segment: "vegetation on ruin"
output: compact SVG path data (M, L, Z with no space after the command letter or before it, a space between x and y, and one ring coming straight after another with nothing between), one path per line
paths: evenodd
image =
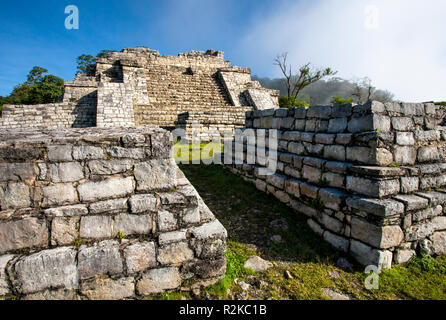
M91 55L87 54L83 54L78 57L77 58L77 71L81 73L90 76L94 76L96 71L96 59L99 58L103 58L107 57L110 52L113 52L110 50L103 50L97 54L95 58Z
M257 190L254 185L219 165L205 165L180 165L181 169L197 190L212 211L228 231L227 270L226 277L213 286L203 289L196 295L189 292L175 291L147 299L272 299L330 299L325 293L329 290L339 293L353 300L369 299L446 299L446 257L415 257L407 264L384 271L379 275L379 290L366 290L364 268L354 262L354 259L336 250L311 231L306 222L306 217L298 214L272 196ZM273 267L263 272L256 273L244 268L244 264L250 255L257 255L273 263ZM338 266L337 262L340 257L347 259L352 265L351 269L344 270ZM282 241L277 243L271 240L272 235L280 235ZM240 285L241 281L248 284L250 288L244 291Z
M341 98L340 94L335 96L333 96L331 102L334 105L340 105L349 104L353 102L353 98Z
M62 96L64 89L64 80L58 77L50 74L44 75L49 71L36 65L29 73L25 82L16 86L8 97L0 97L0 112L4 104L21 105L54 103Z
M442 101L440 102L435 102L436 105L446 106L446 101Z

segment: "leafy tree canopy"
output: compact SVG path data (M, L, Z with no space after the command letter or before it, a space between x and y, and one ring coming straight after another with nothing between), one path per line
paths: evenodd
M54 103L62 96L64 89L64 80L54 75L44 75L49 71L36 65L29 73L27 77L27 81L22 84L16 85L9 96L0 98L0 111L4 104L13 104L17 105L22 104L26 105L29 104L37 104Z
M94 76L96 71L96 59L99 58L105 58L112 52L114 51L110 50L102 50L94 57L91 55L83 54L77 58L77 68L80 73L90 76Z

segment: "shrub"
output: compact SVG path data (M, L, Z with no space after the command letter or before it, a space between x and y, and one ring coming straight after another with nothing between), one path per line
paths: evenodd
M337 96L333 96L331 102L334 105L338 105L349 104L353 102L353 99L351 98L341 98L340 95L335 95Z
M296 99L293 95L289 98L285 96L281 96L279 99L279 104L280 108L302 107L309 107L309 105L307 102Z

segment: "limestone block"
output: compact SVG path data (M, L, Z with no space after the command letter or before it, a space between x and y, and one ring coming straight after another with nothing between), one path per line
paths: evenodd
M127 198L120 198L118 199L114 199L96 202L89 205L91 215L92 214L109 213L122 212L126 212L127 210Z
M279 174L275 174L273 175L267 176L266 181L267 183L280 189L284 189L286 178L285 176Z
M102 149L103 148L91 146L76 146L74 147L73 148L73 158L76 160L87 160L100 159L104 159L104 153Z
M23 248L40 247L46 247L48 243L48 230L45 220L34 218L25 218L25 219L3 223L0 223L0 254L11 250L15 250Z
M0 256L0 296L4 296L10 293L9 285L7 279L7 275L6 270L7 264L16 256L12 255L3 255L5 256Z
M88 214L88 210L86 206L84 205L75 205L71 206L67 206L52 208L47 209L44 211L45 215L49 216L50 217L70 217L87 215Z
M349 246L349 241L346 239L342 237L336 235L328 231L325 231L323 235L324 240L331 244L335 248L344 252L348 252Z
M299 155L301 155L305 153L305 148L303 144L298 142L290 142L288 145L288 152Z
M351 223L351 234L353 238L360 240L376 248L381 249L387 249L398 246L402 242L404 238L404 234L399 226L386 226L380 227L373 224L367 222L359 218L353 217Z
M175 213L163 210L159 210L158 213L158 230L162 232L171 231L175 230L178 226L178 219L176 214Z
M313 199L316 199L318 194L319 188L313 185L306 183L302 183L300 186L300 191L301 195L303 195Z
M199 223L201 218L200 214L200 210L199 206L195 206L197 207L193 207L187 208L183 211L182 216L182 223L186 225L195 224Z
M80 296L73 290L68 290L62 289L50 290L47 290L36 293L29 294L22 297L20 298L23 300L38 301L42 301L46 300L50 301L63 300L81 300Z
M71 184L56 184L58 185L43 187L43 201L42 206L46 207L62 205L75 202L76 199L75 194L75 190Z
M80 217L56 217L52 220L51 231L51 244L54 246L59 246L68 245L72 243L79 238L79 225Z
M159 263L163 265L168 265L182 263L188 260L192 260L194 257L194 252L191 250L186 242L178 242L174 243L161 246L158 250L158 256L157 258Z
M104 241L91 247L82 246L79 251L78 258L78 267L80 279L86 279L91 278L99 274L106 274L113 275L123 273L123 265L118 244L116 241Z
M309 182L316 183L321 179L321 170L316 168L305 165L304 164L303 171L303 178L309 181Z
M397 132L396 135L396 142L398 145L405 146L413 146L415 143L414 134L411 132Z
M30 193L28 185L21 183L10 183L5 186L0 186L0 205L3 210L8 209L25 208L31 205Z
M416 161L417 157L416 150L414 147L406 146L395 146L394 149L394 158L397 163L405 165L414 165Z
M348 123L348 122L347 118L335 118L330 120L329 121L329 125L327 131L329 133L341 133L345 131L347 127Z
M33 179L35 179L37 173L35 167L33 163L0 163L0 181L23 181Z
M332 111L332 107L330 106L312 106L307 109L307 113L306 117L309 118L329 119L331 118Z
M205 240L211 238L227 238L227 232L223 225L217 220L213 221L202 225L201 226L192 228L189 230L193 237L198 240Z
M175 188L177 184L176 179L176 165L174 160L163 160L153 160L135 165L135 176L137 183L137 191L163 190L171 190Z
M48 158L50 161L69 161L73 160L72 153L72 146L70 145L56 145L52 146L48 146L47 148Z
M446 253L446 231L441 231L443 232L435 232L432 237L433 250L436 255L445 255Z
M354 118L351 119L348 124L348 131L352 133L358 133L363 132L374 131L375 127L374 129L373 115L366 115L366 116Z
M335 233L340 234L342 231L343 227L343 223L337 219L329 216L325 214L322 214L322 216L321 223L329 230L334 232Z
M394 199L404 203L407 212L408 211L412 211L424 209L429 205L429 201L427 199L414 195L398 195L394 197Z
M346 150L344 146L333 145L331 146L326 146L324 149L324 158L329 159L340 161L345 161L346 159Z
M149 234L152 230L152 215L140 215L120 214L114 218L114 222L112 230L112 235L115 236L120 232L125 235L145 235Z
M366 164L373 164L375 161L374 153L372 148L364 147L347 147L346 150L346 159L347 161L356 162L360 162Z
M406 194L414 192L419 190L419 178L417 177L402 177L401 180L401 192Z
M186 232L185 230L181 230L179 231L175 231L171 232L161 233L158 238L158 241L160 245L171 244L169 243L184 241L186 240Z
M142 148L129 148L115 147L111 147L107 149L107 154L112 157L115 158L125 158L139 160L137 159L142 159L146 157L146 153L144 149Z
M81 238L93 239L110 238L113 236L112 230L112 221L110 216L86 216L82 218L80 224L80 234Z
M382 198L386 196L391 195L398 194L400 190L400 180L375 180L358 177L352 176L348 176L346 186L348 190L356 192L362 194L377 198Z
M132 213L139 213L148 212L148 211L152 212L156 211L157 204L157 200L154 194L146 194L144 195L134 195L129 199L130 206Z
M351 197L346 200L346 205L354 209L378 216L383 217L400 216L404 211L404 204L394 200L389 199L381 200L365 198L357 197Z
M394 262L397 264L402 264L406 263L411 260L414 255L416 255L416 253L414 250L406 249L398 249L395 251L394 258Z
M142 278L136 283L136 289L140 295L149 295L153 294L160 293L166 290L170 290L178 288L182 282L178 268L174 267L164 268L154 269L150 270L143 274Z
M80 200L84 202L85 201L96 201L108 198L117 197L121 197L126 196L132 193L134 189L133 180L130 176L126 178L111 178L103 181L97 182L86 182L79 185L77 189L79 193Z
M321 188L319 191L319 196L325 207L338 211L341 210L341 207L347 195L343 192L337 189L325 188Z
M63 247L49 250L45 250L35 254L22 258L15 263L15 270L16 274L14 278L15 287L20 293L25 294L32 293L55 287L62 287L66 289L78 289L79 276L76 267L76 250L68 247Z
M55 183L66 182L73 182L78 181L84 178L83 167L77 162L70 162L66 163L50 164L50 175L51 181Z
M417 159L419 163L436 161L440 160L440 156L437 147L427 146L426 147L422 147L418 149L418 152Z
M90 300L120 300L134 296L135 285L133 277L121 278L116 280L104 277L97 277L90 280L85 281L82 283L81 292L84 295Z
M112 160L97 160L89 161L88 166L91 174L104 175L108 175L120 173L125 172L131 169L134 163L130 160L120 160L114 159Z
M393 130L400 131L410 131L414 130L414 124L412 119L408 117L393 117L392 120L392 124Z
M124 255L128 273L131 274L145 270L148 268L156 266L156 255L155 244L152 242L146 242L144 243L136 243L131 245L124 249Z
M389 251L383 251L372 248L358 241L352 239L350 242L350 252L355 258L358 262L365 266L371 265L376 266L379 270L386 269L390 269L392 265L392 260L393 254Z
M300 196L300 186L301 182L299 180L295 180L294 179L290 180L286 180L285 185L285 191L291 195L292 195L297 198Z
M324 231L319 224L312 219L308 219L307 222L308 226L312 229L311 230L320 236L324 233Z

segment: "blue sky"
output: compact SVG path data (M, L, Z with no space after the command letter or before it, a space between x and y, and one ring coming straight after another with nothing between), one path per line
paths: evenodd
M225 51L225 57L235 65L251 68L254 75L275 77L280 75L272 60L277 54L288 51L291 62L297 66L309 61L318 66L330 66L339 71L339 76L349 79L369 76L377 87L392 90L400 100L410 101L446 100L446 87L444 77L446 66L446 40L442 21L446 15L446 2L435 0L416 1L412 0L283 0L276 1L260 0L179 0L175 1L105 0L88 1L80 0L1 0L0 5L0 37L2 45L0 52L0 95L8 95L16 84L24 81L29 70L35 65L47 68L49 72L68 80L72 80L76 70L76 57L84 53L94 55L103 49L120 50L125 47L146 46L163 54L172 55L193 50L215 49ZM66 16L64 10L67 5L75 5L79 8L80 20L80 30L65 30L64 23Z

